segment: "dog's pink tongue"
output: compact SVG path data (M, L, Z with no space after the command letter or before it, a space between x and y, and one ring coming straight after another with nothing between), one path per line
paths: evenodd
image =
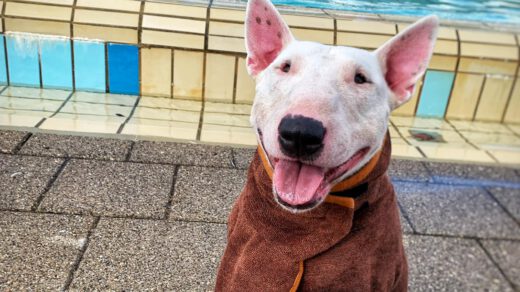
M303 164L295 161L282 160L277 161L275 168L273 178L275 190L280 198L286 203L295 206L311 202L318 194L319 196L318 190L324 179L325 172L323 168Z

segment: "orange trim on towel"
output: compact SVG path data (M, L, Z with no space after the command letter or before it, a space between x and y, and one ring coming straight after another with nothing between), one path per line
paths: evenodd
M299 287L301 280L303 276L304 270L304 262L303 260L299 262L299 271L289 292L296 292Z
M258 151L264 167L268 175L271 180L273 179L273 170L268 160L267 156L262 147L263 146L258 145Z
M356 173L350 177L338 183L332 188L331 192L338 192L342 191L347 190L357 185L369 175L372 171L376 165L378 161L381 154L381 150L375 154L367 164Z
M354 198L349 197L345 197L330 195L330 194L325 198L325 202L328 203L340 205L340 206L353 209L355 208L355 202Z

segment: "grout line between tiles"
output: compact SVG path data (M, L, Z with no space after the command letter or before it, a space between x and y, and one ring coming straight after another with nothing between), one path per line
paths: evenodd
M10 81L9 62L7 44L7 39L5 35L5 33L2 38L3 38L4 52L5 62L6 66L5 71L6 69L6 81L7 83L6 88L10 85ZM4 18L2 18L2 22L4 22ZM5 25L6 24L3 24L4 26L3 26L5 30ZM5 5L4 3L4 7L3 9L5 9ZM3 10L2 11L2 16L3 14ZM5 88L1 91L5 90Z
M80 249L76 259L73 264L63 287L63 291L69 291L71 285L75 275L82 261L86 251L88 247L93 233L99 224L100 218L99 216L94 219L87 233L85 241L83 245Z
M459 32L458 30L455 30L456 37L457 43L457 52L455 68L453 72L453 80L451 84L450 92L448 96L448 100L446 104L446 107L443 114L443 117L446 117L449 108L452 100L452 97L455 86L456 79L459 71L460 60L461 58L461 43L460 39Z
M516 218L493 194L489 189L489 187L482 187L482 188L487 195L497 204L502 210L505 213L515 222L516 222L517 226L520 227L520 221L516 219Z
M513 290L515 289L515 286L513 282L508 278L506 274L500 266L489 252L484 246L481 241L481 239L475 239L475 240L479 246L484 252L488 258L489 258L493 265L497 268L499 272L504 278Z
M238 65L239 57L235 57L234 68L234 72L233 87L232 100L232 104L236 104L237 87L238 75Z
M136 143L136 141L132 141L131 140L130 145L123 161L126 162L130 162L131 155L133 151L134 147Z
M179 168L181 168L177 165L176 164L174 171L172 179L172 181L170 189L170 194L169 198L165 207L164 218L166 220L168 220L170 216L173 200L175 193L175 187L177 183L178 177Z
M52 118L53 117L61 111L66 104L71 98L74 94L74 91L72 91L68 96L58 108L49 118Z
M457 127L450 122L449 120L445 119L444 121L451 126L458 135L469 145L478 150L482 150L482 149L472 142L459 131Z
M133 116L134 113L140 101L141 97L142 96L137 96L136 100L133 107L128 116L125 120L120 126L116 132L116 134L121 134L121 131L122 133L124 127Z
M8 87L8 85L4 86L5 87L1 90L0 91L0 95L2 95L4 91L6 91Z
M38 128L46 121L47 118L43 117L45 118L43 118L33 127Z
M407 222L412 230L413 234L417 234L415 224L413 223L407 211L403 208L402 204L398 201L398 207L401 212L401 213L403 217Z
M22 139L14 148L13 150L13 154L18 154L18 153L28 140L32 137L33 133L27 133Z
M476 103L476 105L472 116L471 121L475 121L476 117L479 107L480 103L484 90L487 80L487 75L485 74L480 74L483 76L483 80L481 84L481 86Z
M508 95L508 98L506 102L502 116L500 121L503 123L506 117L510 103L513 98L513 94L515 90L516 85L518 81L520 72L520 49L518 49L518 55L517 66L510 91ZM515 34L515 39L519 44L519 40L520 41L516 35Z
M428 158L427 156L419 146L412 146L416 148L416 149L424 158Z
M63 161L56 171L49 180L44 189L38 197L37 199L31 208L31 211L37 211L39 208L45 196L50 190L53 185L60 175L70 160L69 156L63 160Z
M205 30L204 39L203 63L202 82L202 103L200 112L199 123L196 136L196 140L200 142L201 136L202 128L204 120L204 113L206 98L206 84L207 64L208 43L208 39L210 19L210 15L211 7L213 3L213 0L209 0L209 3L206 10Z

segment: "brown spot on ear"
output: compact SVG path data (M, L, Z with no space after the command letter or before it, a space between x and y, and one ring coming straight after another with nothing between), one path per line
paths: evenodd
M261 18L257 16L256 19L257 24L261 24Z
M281 35L282 36L280 31L277 32L277 37L281 39Z
M269 27L271 25L271 21L268 19L267 18L266 22Z
M405 41L408 37L408 34L405 34L401 36L401 41Z
M264 11L267 11L267 8L268 7L264 6Z

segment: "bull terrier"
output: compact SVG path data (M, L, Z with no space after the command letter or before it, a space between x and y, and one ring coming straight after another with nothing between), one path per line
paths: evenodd
M410 99L416 83L423 75L431 57L438 30L437 16L425 17L403 31L372 52L361 49L296 40L275 7L267 0L249 0L245 23L248 73L256 80L256 94L252 108L251 123L257 134L258 150L250 166L246 186L234 205L228 221L228 243L220 264L216 285L216 291L407 291L407 264L403 246L396 197L386 171L390 160L390 140L387 133L390 112Z

